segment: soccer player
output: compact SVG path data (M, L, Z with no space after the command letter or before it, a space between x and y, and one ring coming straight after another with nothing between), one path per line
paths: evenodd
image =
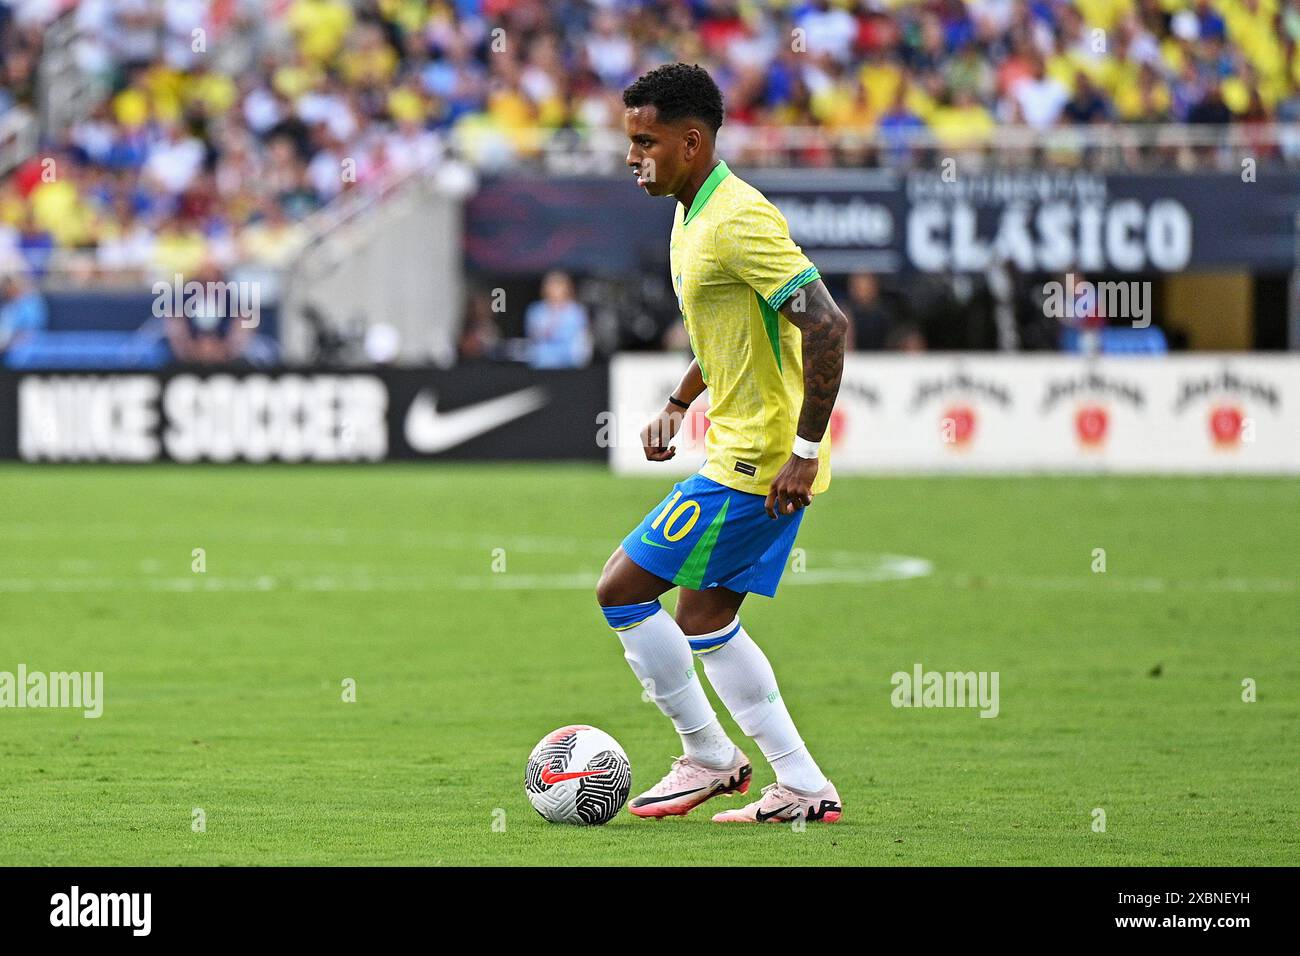
M685 814L714 796L748 791L752 770L749 760L724 732L695 673L693 654L741 730L755 741L778 779L763 790L761 800L714 815L715 822L837 821L842 813L840 796L809 753L782 699L769 660L741 625L738 611L748 592L774 596L805 509L830 482L829 442L823 440L841 380L847 325L813 265L792 241L782 214L715 155L715 137L724 117L721 92L705 70L677 62L640 76L623 94L629 165L649 196L673 196L678 202L670 246L671 275L695 357L660 414L641 431L646 458L665 462L676 455L670 444L692 402L708 387L710 394L707 463L656 504L608 560L597 587L597 600L624 647L626 660L680 736L684 751L657 785L629 802L629 811L643 818ZM680 588L675 619L661 607L658 597L675 586Z

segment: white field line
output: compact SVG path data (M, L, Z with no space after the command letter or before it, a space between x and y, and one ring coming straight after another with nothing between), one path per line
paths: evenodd
M1235 577L1208 579L1171 579L1156 577L1127 578L1086 572L1073 576L1040 577L1012 575L950 574L936 579L962 589L1029 589L1049 591L1100 592L1115 591L1145 593L1179 592L1252 593L1293 593L1300 589L1300 582L1294 579Z
M0 593L151 592L155 593L388 592L593 590L598 573L595 569L554 573L394 574L343 568L337 573L282 573L247 576L196 574L184 576L127 576L97 575L54 577L0 577ZM1067 593L1239 593L1292 594L1300 590L1300 583L1290 579L1240 577L1197 580L1181 580L1147 577L1130 579L1082 574L1072 577L1040 577L1009 575L933 574L932 564L921 558L862 554L860 567L813 568L799 572L789 570L782 579L781 586L811 586L860 585L932 577L936 584L966 590L1026 590Z
M269 573L250 576L207 574L163 576L164 562L152 557L139 561L140 575L103 574L121 564L80 558L57 561L59 576L31 574L32 562L19 552L11 555L13 566L27 574L9 574L0 556L0 593L145 591L178 593L215 592L408 592L454 590L584 590L593 588L599 570L543 573L442 573L433 569L417 574L394 572L424 564L419 560L381 566L348 561L305 560L275 561ZM372 535L357 529L284 527L261 524L222 529L144 528L134 524L98 523L73 527L25 523L0 523L0 539L21 538L34 540L66 538L157 542L161 537L186 543L186 551L176 563L187 565L192 538L214 541L249 540L355 548L408 546L458 552L480 552L486 562L496 547L515 554L602 554L618 545L607 539L535 535L523 536L480 534L471 537L411 529ZM781 585L800 586L858 585L930 577L940 584L959 589L1153 593L1188 592L1289 594L1300 590L1300 581L1283 578L1232 577L1194 580L1153 577L1129 578L1088 573L1066 576L954 573L934 575L932 563L919 557L812 548L804 550L810 569L786 572Z
M112 575L0 577L0 592L17 593L138 591L188 593L296 591L305 592L435 591L446 590L593 590L599 574L597 570L551 573L410 574L406 575L368 573L358 567L341 573L269 574L250 576L230 576L197 573L186 576L132 576ZM860 554L858 568L829 568L787 573L782 582L797 585L865 584L927 576L933 570L927 560L901 556Z

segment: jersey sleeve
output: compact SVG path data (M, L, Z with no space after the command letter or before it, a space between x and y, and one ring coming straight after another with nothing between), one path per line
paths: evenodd
M718 224L715 234L715 251L720 267L727 273L749 285L775 310L779 310L797 289L821 277L818 270L791 239L786 221L778 209L768 201L744 206Z

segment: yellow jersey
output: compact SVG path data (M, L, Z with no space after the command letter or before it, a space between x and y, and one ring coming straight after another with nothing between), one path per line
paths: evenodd
M802 332L777 311L802 287L821 275L790 237L786 219L758 190L741 180L720 160L695 196L689 212L678 202L670 243L670 271L688 336L710 396L709 425L705 441L707 461L700 473L711 480L743 492L766 495L774 478L790 457L803 401ZM810 491L823 492L831 482L829 426L821 441L818 473Z

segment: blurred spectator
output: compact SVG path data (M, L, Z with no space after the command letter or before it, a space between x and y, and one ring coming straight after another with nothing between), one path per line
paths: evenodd
M891 320L881 303L878 279L874 274L865 272L852 274L848 280L847 295L840 303L849 322L847 347L851 350L880 350L886 348L886 341L891 328Z
M1058 318L1062 328L1072 328L1078 331L1079 350L1083 355L1096 356L1101 352L1101 334L1108 321L1102 296L1096 292L1087 276L1077 270L1071 274L1063 275L1059 281L1067 296L1073 291L1075 296L1073 302L1066 302L1066 314ZM1082 291L1091 288L1095 292Z
M918 114L911 109L907 102L909 93L908 87L900 81L894 88L893 99L887 111L882 115L879 125L886 147L896 162L907 155L911 144L911 137L925 128L925 124Z
M1030 76L1022 80L1011 89L1024 122L1030 126L1039 129L1049 128L1057 123L1069 98L1068 90L1055 78L1048 74L1044 58L1040 54L1032 62Z
M23 218L17 244L21 259L32 277L39 279L46 275L55 246L55 238L50 232L39 225L34 211L29 208Z
M903 323L891 330L886 342L887 350L909 353L919 353L927 351L927 343L924 335L920 328L913 323Z
M1206 91L1203 97L1190 111L1188 115L1188 122L1195 124L1227 124L1232 118L1232 114L1224 102L1220 88L1216 85L1212 85Z
M41 50L41 35L45 24L57 11L57 6L50 4L8 2L0 6L0 115L21 104L34 104L37 71Z
M848 62L852 56L854 43L858 34L859 24L852 14L842 6L834 6L827 0L815 0L812 4L796 17L796 25L804 30L808 51L816 56L825 54L841 62Z
M574 298L574 290L571 278L563 272L553 271L545 276L542 283L542 299L529 305L525 315L525 332L530 345L530 364L535 368L583 368L590 362L592 350L587 309Z
M480 291L474 291L469 297L465 324L462 329L458 345L458 353L462 359L471 360L489 358L495 356L500 340L500 332L493 317L490 296Z
M48 320L47 306L40 292L28 278L18 273L0 274L0 354L5 353L25 337L46 327Z
M175 361L182 363L209 364L227 364L243 359L250 340L251 325L246 325L246 318L239 314L232 314L230 297L233 293L217 295L216 288L225 286L220 273L210 262L196 267L192 274L195 281L203 284L205 295L185 296L183 300L183 315L168 315L165 319L165 333Z
M1063 111L1065 117L1070 123L1085 125L1104 121L1109 118L1109 109L1105 101L1085 71L1079 71L1076 75L1073 95L1066 104Z

